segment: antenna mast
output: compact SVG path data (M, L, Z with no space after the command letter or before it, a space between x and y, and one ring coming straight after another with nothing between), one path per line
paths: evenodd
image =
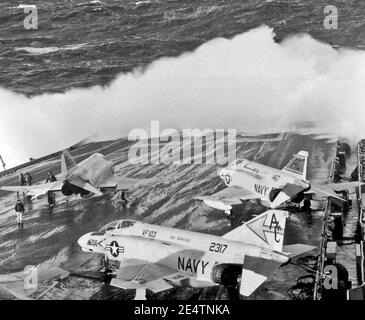
M3 160L2 156L0 154L0 160L4 169L5 171L6 169L6 165L4 161Z

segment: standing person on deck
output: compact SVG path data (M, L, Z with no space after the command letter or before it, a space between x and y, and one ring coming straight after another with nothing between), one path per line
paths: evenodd
M26 172L26 181L28 186L31 186L32 184L32 178L30 174L28 173L30 172Z
M20 199L18 199L15 206L15 210L17 217L17 222L18 226L24 225L23 224L23 220L22 216L25 210L24 206Z
M26 184L26 180L23 173L20 173L19 176L19 182L20 186L24 186Z
M127 202L128 201L125 196L125 191L123 188L121 196L122 202Z
M307 219L309 224L312 224L312 215L311 202L309 198L310 197L305 197L302 209L306 214L307 215Z

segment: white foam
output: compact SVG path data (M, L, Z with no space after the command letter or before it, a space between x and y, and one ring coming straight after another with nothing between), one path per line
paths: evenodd
M133 128L142 128L150 131L151 120L160 120L160 130L168 128L180 129L231 128L240 131L277 131L290 130L294 122L319 120L326 124L326 130L354 140L365 136L363 121L365 117L365 101L363 97L363 80L365 76L365 53L360 50L335 50L329 45L319 42L308 35L294 36L280 43L274 42L272 29L264 26L229 39L215 39L204 44L193 52L176 58L163 58L153 63L143 72L139 70L126 74L122 74L108 87L95 86L87 89L74 89L62 94L49 94L28 98L0 88L0 101L3 113L0 122L1 151L8 165L16 165L31 154L36 157L65 147L74 141L99 131L104 139L114 135L127 135Z
M37 6L33 4L20 4L17 6L11 8L15 9L19 9L32 8L36 8Z
M88 44L86 43L82 43L84 44L65 45L67 46L59 47L19 47L14 49L17 51L25 51L33 55L42 55L56 52L61 51L68 51L77 50L86 46Z

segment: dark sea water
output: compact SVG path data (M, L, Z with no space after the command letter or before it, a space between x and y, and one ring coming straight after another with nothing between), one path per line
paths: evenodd
M291 34L308 33L315 38L339 47L363 48L365 44L364 23L365 2L361 0L333 0L330 4L338 7L338 30L328 30L322 26L325 18L324 7L329 4L327 0L286 1L242 0L223 1L219 0L144 0L140 1L116 0L91 1L85 0L57 0L53 1L35 0L26 3L12 0L0 2L0 86L28 95L36 95L46 92L61 92L74 87L88 87L94 85L108 85L118 73L130 71L138 67L142 68L158 58L166 56L177 56L184 52L193 50L203 43L217 37L229 38L264 24L274 28L277 42ZM39 25L37 30L26 30L22 24L26 16L22 5L31 4L38 6Z

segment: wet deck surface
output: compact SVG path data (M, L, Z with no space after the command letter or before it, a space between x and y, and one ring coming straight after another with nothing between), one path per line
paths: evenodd
M223 212L209 208L191 199L198 194L211 194L224 187L217 175L218 166L207 166L141 165L133 166L126 160L130 143L122 140L116 142L78 150L75 154L78 162L95 151L103 153L115 162L117 174L144 180L152 177L159 181L138 186L126 194L130 201L124 205L117 193L96 198L60 204L51 213L45 205L46 199L35 200L28 205L24 220L24 228L19 230L15 222L13 207L16 194L0 192L0 275L21 271L28 265L35 265L50 267L61 267L67 270L80 272L95 271L101 268L101 257L81 252L76 240L83 234L98 229L110 221L125 218L131 218L157 224L213 234L222 235L232 229L231 224ZM256 140L251 141L243 139L237 141L237 155L266 164L280 168L286 164L293 154L301 150L308 150L310 155L308 173L308 178L318 183L328 181L330 163L336 151L336 140L332 138L288 133L278 139ZM84 278L71 275L42 296L42 299L130 299L135 296L132 292L108 287L96 278ZM288 299L287 290L295 284L297 278L307 272L300 267L292 264L282 268L256 292L249 299ZM304 214L292 215L287 224L285 244L300 243L318 245L320 240L322 212L314 212L313 224L309 225ZM198 299L203 290L187 288L178 288L148 297L154 299ZM59 162L55 159L37 165L29 169L36 181L43 181L47 171L51 168L55 173L59 173ZM237 216L236 226L251 218L253 213L264 211L263 207L247 203ZM0 184L17 184L17 176L10 176L0 180Z

